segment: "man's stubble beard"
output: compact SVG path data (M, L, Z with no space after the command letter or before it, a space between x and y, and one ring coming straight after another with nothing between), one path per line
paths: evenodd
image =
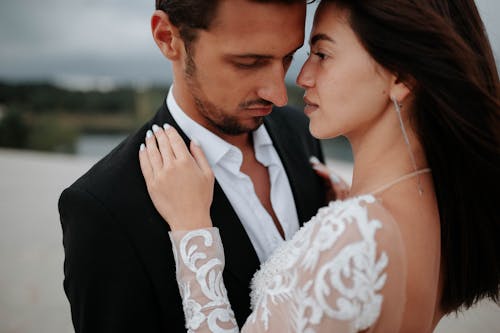
M196 76L197 68L192 55L192 51L188 49L185 60L186 66L184 73L184 77L191 94L195 102L199 114L211 125L224 134L234 136L255 131L263 122L263 117L254 117L254 123L251 125L247 125L241 124L237 118L231 115L223 109L203 98L204 94L198 81ZM244 112L242 109L240 112Z

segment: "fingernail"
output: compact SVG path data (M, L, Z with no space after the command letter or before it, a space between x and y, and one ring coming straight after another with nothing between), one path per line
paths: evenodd
M312 164L312 168L313 170L322 171L321 165L317 164Z
M335 174L331 172L330 173L330 178L335 184L339 184L341 181L339 177Z
M161 128L157 125L155 123L152 127L153 132L155 133L159 131L160 129Z
M309 160L310 163L313 164L317 164L321 163L319 159L315 156L311 156Z
M172 126L167 123L166 122L163 126L164 129L167 130Z
M195 138L191 138L193 139L191 140L195 145L199 147L200 145L199 141Z
M145 150L145 146L143 142L140 146L140 151L141 151Z
M148 130L146 134L146 139L148 139L152 137L153 136L153 132L150 130Z

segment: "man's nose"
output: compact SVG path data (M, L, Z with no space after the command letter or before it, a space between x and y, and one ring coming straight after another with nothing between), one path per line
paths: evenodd
M264 81L258 91L258 96L263 99L271 102L277 106L285 106L288 102L287 89L285 83L285 79L286 71L283 66L276 66L275 68L271 69L268 73L263 79Z

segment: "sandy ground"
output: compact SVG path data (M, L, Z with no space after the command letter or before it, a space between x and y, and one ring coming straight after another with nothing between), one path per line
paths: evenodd
M20 152L0 149L0 278L0 333L66 333L73 332L68 304L62 288L63 272L63 252L61 238L61 231L57 209L57 202L60 192L93 164L95 159L26 152ZM457 318L444 318L435 332L440 333L460 333L464 332L485 333L500 333L500 308L490 303L485 303ZM338 172L348 178L350 174L350 166L336 162L329 162Z

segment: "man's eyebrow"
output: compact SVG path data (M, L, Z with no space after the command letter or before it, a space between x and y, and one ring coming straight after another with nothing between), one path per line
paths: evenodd
M265 60L269 60L274 58L276 57L272 55L260 54L247 53L249 54L230 54L226 55L227 58L246 59ZM301 45L286 55L287 56L293 55L295 53L303 46Z
M310 40L310 44L311 46L318 42L322 40L328 41L334 43L336 41L327 35L323 33L317 33L319 34L315 34Z
M247 59L253 59L260 60L271 59L274 57L271 55L253 54L228 54L227 56L228 58Z

